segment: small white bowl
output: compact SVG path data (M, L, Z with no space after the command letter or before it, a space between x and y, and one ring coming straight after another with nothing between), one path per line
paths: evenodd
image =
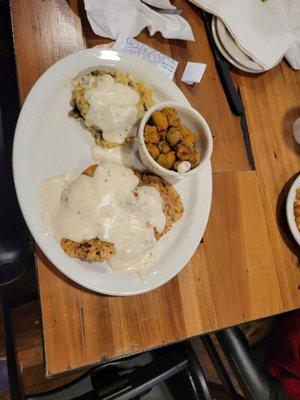
M300 187L300 175L298 175L291 187L288 194L286 204L286 211L288 224L292 234L294 238L300 247L300 233L297 227L294 212L294 204L296 197L296 189Z
M162 177L175 177L177 178L188 177L202 170L209 161L211 157L213 145L212 136L208 124L198 111L189 106L182 105L182 104L170 101L167 101L156 104L145 113L140 123L138 134L139 142L139 152L141 160L146 168L153 172L155 174ZM196 149L200 154L200 161L199 165L187 172L181 174L176 171L166 169L161 166L152 158L147 149L144 140L144 129L153 112L161 110L167 107L174 108L178 113L184 125L190 130L196 134Z

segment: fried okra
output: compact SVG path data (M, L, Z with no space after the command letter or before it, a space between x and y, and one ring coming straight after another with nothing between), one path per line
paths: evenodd
M195 145L196 141L196 135L187 128L182 124L180 124L180 129L179 127L181 134L182 138L182 142L183 141L192 145Z
M172 147L177 145L176 144L182 139L181 133L179 129L175 127L171 127L168 131L167 136L166 134L166 139Z
M150 143L146 143L146 145L147 149L153 159L154 158L155 160L159 157L160 153L158 146L154 145L156 144Z
M168 142L163 140L164 141L160 141L158 145L158 148L161 153L165 153L164 154L169 152L170 151L170 147Z
M191 164L191 169L195 168L198 164L199 166L200 160L200 155L201 154L197 153L195 154L188 160Z
M151 117L153 122L155 126L159 132L162 131L166 130L168 127L168 121L166 115L159 111L155 112L151 115Z
M159 135L155 126L147 125L146 124L144 131L144 137L145 143L149 143L158 144L160 139Z
M169 170L172 169L173 165L176 160L176 156L174 151L171 151L165 154L160 154L156 161L159 164L163 167Z
M183 142L181 142L177 145L176 150L176 155L179 160L184 161L189 161L191 157L193 157L195 154L195 149L191 146L190 145Z
M159 134L160 140L162 141L166 139L166 136L168 132L169 131L166 130L158 132Z
M191 169L196 167L200 162L200 155L196 150L196 135L183 124L177 112L174 108L167 107L159 111L152 113L150 121L145 127L144 132L144 138L146 146L152 158L163 167L167 169L172 169L176 171L181 162L188 162Z
M168 107L164 109L161 112L166 115L169 127L170 126L177 127L179 126L181 121L180 120L179 116L177 112L174 108L170 108Z

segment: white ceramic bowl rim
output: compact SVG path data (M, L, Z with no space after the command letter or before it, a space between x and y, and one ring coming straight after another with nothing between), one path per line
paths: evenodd
M209 161L211 157L213 145L211 132L209 127L206 121L202 115L196 110L190 106L187 106L177 102L171 101L164 101L156 104L147 111L144 115L140 123L138 134L139 140L141 144L148 161L156 168L166 175L180 177L185 177L190 176L202 170L206 165ZM200 162L198 166L185 173L181 174L173 170L169 170L161 166L152 158L147 149L144 140L144 127L149 119L152 113L156 111L160 110L167 107L171 107L177 109L183 109L192 114L200 121L204 129L204 133L207 139L208 147L206 152Z

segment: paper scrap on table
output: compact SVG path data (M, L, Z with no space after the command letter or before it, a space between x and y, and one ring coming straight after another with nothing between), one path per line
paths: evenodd
M178 65L177 61L158 51L132 38L124 37L120 35L112 48L121 52L134 54L144 59L155 66L167 75L171 80L174 76L175 72Z
M181 80L182 81L190 85L200 82L204 73L206 66L206 64L193 62L188 62L185 69L183 74Z

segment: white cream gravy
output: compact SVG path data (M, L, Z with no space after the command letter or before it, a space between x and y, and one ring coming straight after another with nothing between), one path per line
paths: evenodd
M94 145L91 150L91 154L93 159L98 162L102 160L113 161L114 161L129 168L133 166L133 159L131 147L125 145L121 146L117 146L109 149L110 148L105 148L99 145Z
M137 121L137 108L136 106L139 101L139 94L131 88L116 81L112 76L107 74L95 77L92 77L84 91L84 95L90 106L85 118L85 122L87 126L95 125L101 128L104 141L122 144L128 136L132 136L136 134L136 129L135 125Z
M139 180L135 175L133 170L113 161L104 160L99 163L93 177L82 175L76 177L64 174L59 177L43 182L42 191L46 220L51 221L51 227L55 237L59 241L64 237L79 242L86 239L98 238L115 244L116 252L109 262L112 268L119 271L133 271L141 273L145 272L158 259L157 246L153 228L160 232L164 229L166 220L162 207L162 199L159 193L153 186L138 186Z

